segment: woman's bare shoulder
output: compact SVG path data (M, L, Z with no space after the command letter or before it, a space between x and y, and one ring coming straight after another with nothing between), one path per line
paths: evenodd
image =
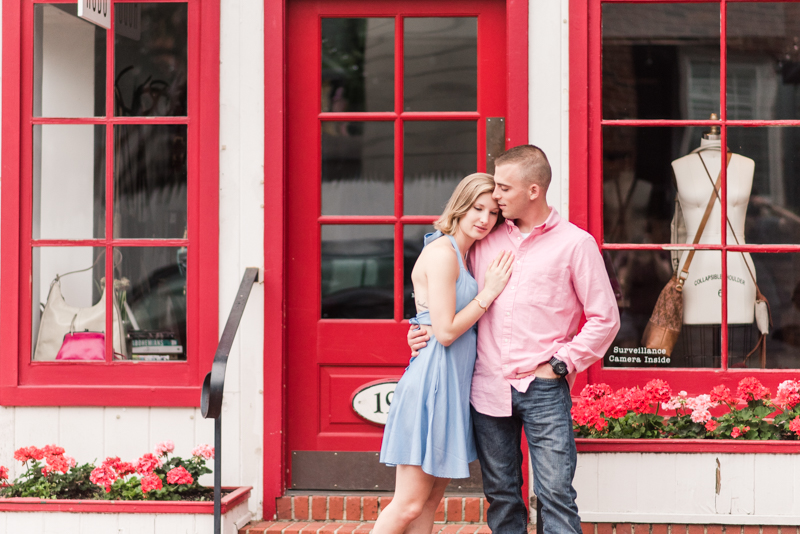
M457 253L447 238L439 238L424 248L418 260L418 265L420 265L428 272L441 269L447 271L454 269L458 271L458 262Z

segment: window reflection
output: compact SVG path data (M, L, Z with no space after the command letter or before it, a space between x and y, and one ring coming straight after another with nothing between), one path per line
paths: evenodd
M793 3L764 2L756 3L730 3L727 11L728 119L797 119L800 114L800 5Z
M440 215L457 184L466 176L477 171L477 127L475 122L465 121L406 121L404 125L404 215Z
M719 113L719 59L720 17L719 4L712 3L682 4L629 4L615 3L602 6L603 56L603 118L608 119L707 119L711 112Z
M390 215L394 213L394 122L329 122L322 122L322 215Z
M186 125L117 125L115 129L115 180L114 193L115 199L114 236L120 238L185 238L187 233L187 169L186 165L187 129Z
M369 111L392 111L394 107L394 20L389 18L323 18L321 24L322 68L322 96L321 111L326 112Z
M181 247L123 247L115 250L121 259L118 271L118 297L127 346L131 359L139 361L163 361L186 360L187 318L186 308L187 250Z
M115 8L115 116L187 116L187 5L183 3L116 3Z
M321 255L321 317L335 319L393 319L394 285L394 227L371 225L323 225L322 230Z
M404 110L409 111L475 111L477 107L477 18L465 17L439 18L435 17L415 18L404 18Z

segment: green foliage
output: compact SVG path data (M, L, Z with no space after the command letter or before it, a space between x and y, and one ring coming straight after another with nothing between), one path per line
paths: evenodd
M43 463L37 460L31 460L25 464L29 468L9 486L0 487L0 497L34 497L44 499L93 499L102 498L103 489L90 481L90 473L95 467L90 463L75 466L66 473L52 472L46 476L42 474Z
M702 439L709 436L704 424L694 422L689 414L678 414L669 418L665 421L665 425L663 432L666 437L681 439Z

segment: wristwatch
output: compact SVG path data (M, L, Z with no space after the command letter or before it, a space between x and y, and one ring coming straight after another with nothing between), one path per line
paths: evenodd
M568 368L566 364L562 361L558 359L554 356L549 360L549 364L550 364L555 374L561 377L565 377L568 373Z
M489 304L486 301L478 299L476 296L473 300L477 302L480 308L484 310L485 312L487 309Z

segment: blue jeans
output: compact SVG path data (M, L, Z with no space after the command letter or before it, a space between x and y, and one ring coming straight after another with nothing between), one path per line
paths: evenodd
M572 485L577 463L577 455L570 412L572 404L568 384L565 379L550 379L536 378L524 394L512 388L512 415L508 417L494 417L481 414L472 407L472 413L478 453L483 478L484 492L490 505L487 520L492 532L500 534L525 534L527 530L527 506L521 495L522 471L521 432L524 428L529 447L534 476L534 491L542 505L542 519L545 534L582 534L580 519L575 501L577 494Z

